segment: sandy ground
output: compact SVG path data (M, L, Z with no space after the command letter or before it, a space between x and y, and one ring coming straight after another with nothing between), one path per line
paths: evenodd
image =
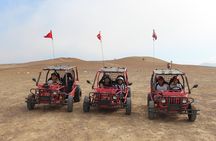
M154 120L147 119L146 100L146 96L149 90L149 82L151 73L154 68L166 68L166 63L157 59L154 64L150 58L129 58L106 62L106 66L124 66L128 68L129 80L133 82L132 89L132 115L125 115L125 110L103 111L95 109L90 111L90 113L83 113L82 109L83 97L91 91L91 87L85 80L93 80L95 73L101 66L100 62L90 62L73 59L63 58L55 61L55 64L69 64L78 66L79 70L80 82L83 94L81 102L74 104L74 110L71 114L66 112L66 107L60 107L38 106L32 111L28 111L26 107L25 98L28 94L31 87L35 87L31 77L37 77L38 73L43 67L53 63L52 61L43 61L23 64L11 65L0 65L0 125L0 141L44 141L50 140L54 141L59 140L81 140L85 141L92 140L96 141L115 140L132 140L136 141L141 140L154 140L193 141L216 141L216 68L192 66L181 66L179 65L173 66L186 72L188 76L191 85L198 83L199 87L193 90L192 95L196 100L196 107L201 110L200 114L195 122L187 122L187 115L176 115L172 116L162 115L158 118Z

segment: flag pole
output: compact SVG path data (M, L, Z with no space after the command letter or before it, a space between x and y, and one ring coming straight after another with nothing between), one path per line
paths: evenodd
M153 65L155 65L155 39L153 39Z
M52 42L52 48L53 60L55 59L55 52L54 47L54 43L53 38L51 42Z
M155 65L155 40L157 40L157 36L154 29L153 30L153 35L152 33L153 43L153 65Z
M101 50L102 58L103 67L105 67L104 56L103 47L102 40L101 31L99 31L98 35L97 33L97 38L98 38L100 42L100 46Z
M103 48L102 40L100 40L101 51L102 55L102 59L103 67L105 67L104 59L104 55Z
M54 44L52 32L52 30L50 30L50 32L43 37L45 38L47 38L51 39L52 50L53 60L54 62L55 57Z

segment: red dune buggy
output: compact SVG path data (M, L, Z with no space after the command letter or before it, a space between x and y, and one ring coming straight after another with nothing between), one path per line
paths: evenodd
M126 114L130 115L131 113L131 93L130 88L129 86L133 84L128 82L128 77L127 70L126 68L112 67L104 67L99 70L96 74L93 84L88 80L87 79L87 83L92 84L92 86L93 92L90 92L89 95L84 97L83 107L83 111L85 112L89 112L90 111L90 107L97 107L101 109L118 108L125 108L126 112Z
M30 93L26 99L27 106L28 110L33 110L36 104L44 104L63 105L67 105L67 111L72 113L73 109L73 103L75 102L79 102L80 100L81 94L81 90L78 84L77 84L79 80L78 77L78 72L77 67L61 66L50 66L48 67L43 69L43 71L39 73L38 79L33 78L32 80L37 83L36 84L37 88L32 88L30 89Z
M170 114L174 113L187 114L188 116L188 120L191 121L195 121L199 110L196 109L194 105L194 99L190 97L191 91L193 88L197 88L198 86L197 84L195 85L191 88L189 86L188 80L184 72L182 72L176 69L157 69L153 71L153 72L150 83L151 87L151 91L147 96L148 116L149 119L153 119L155 118L157 113L162 112Z

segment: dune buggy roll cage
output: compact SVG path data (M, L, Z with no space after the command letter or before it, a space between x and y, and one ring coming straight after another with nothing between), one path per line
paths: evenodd
M100 69L99 69L95 76L95 78L92 85L92 89L98 88L99 87L99 83L97 82L101 81L98 79L101 77L99 77L101 73L106 74L113 73L117 73L122 74L123 78L124 76L126 86L128 86L129 82L128 81L127 69L122 67L123 68L119 67L105 67Z
M185 84L186 85L188 89L188 93L190 94L191 93L191 89L190 89L187 77L185 73L179 70L175 69L157 69L155 70L154 70L152 75L150 84L151 86L151 90L153 90L154 85L155 81L155 77L157 76L164 75L172 75L181 76L183 82L182 83L184 84L182 84L185 91L186 86L185 88Z
M49 66L45 68L44 67L43 71L47 71L46 73L45 84L48 80L48 78L50 71L64 71L66 76L66 78L68 74L66 73L71 73L74 78L75 81L79 81L78 74L78 70L76 66L71 66L73 67L69 66ZM38 85L38 83L39 83L42 72L40 72L38 78L36 82L36 85ZM67 83L67 78L66 80L66 85Z

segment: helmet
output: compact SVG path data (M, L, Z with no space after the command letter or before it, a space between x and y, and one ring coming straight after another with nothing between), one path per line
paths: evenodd
M117 80L121 80L124 81L124 78L122 77L118 77Z

